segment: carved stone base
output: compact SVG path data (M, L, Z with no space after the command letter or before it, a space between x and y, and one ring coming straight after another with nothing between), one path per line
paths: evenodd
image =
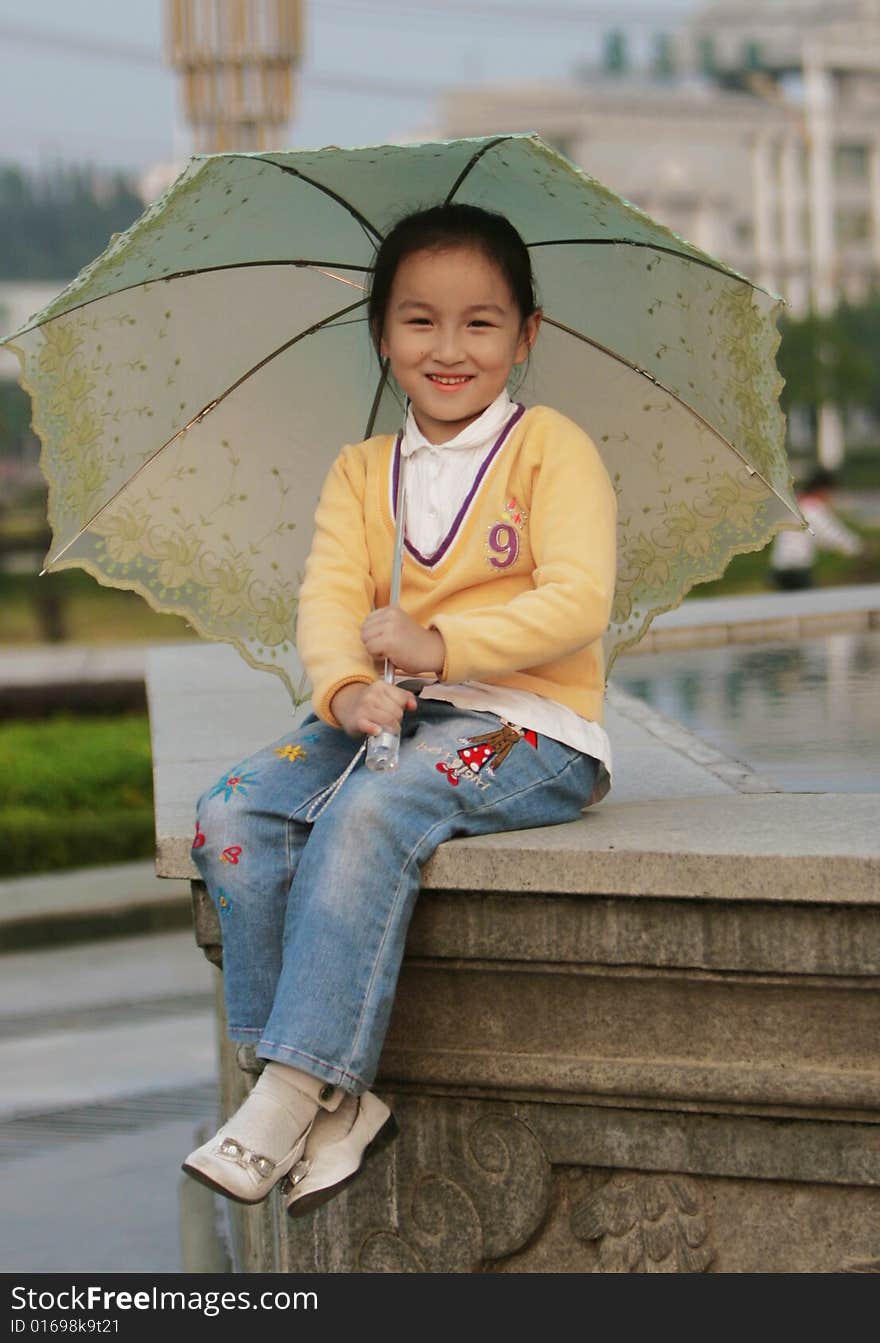
M401 1124L398 1141L367 1163L358 1179L335 1199L302 1219L288 1219L278 1194L257 1209L233 1208L240 1271L335 1272L776 1272L877 1271L880 1266L880 1191L872 1188L688 1175L680 1173L552 1165L533 1128L504 1103L384 1094ZM543 1124L553 1123L551 1106Z
M422 900L414 918L375 1090L393 1107L401 1132L338 1197L302 1219L288 1219L278 1192L256 1209L224 1204L235 1268L243 1272L874 1272L880 1264L880 1076L878 1072L877 909L812 901L623 899L578 894L440 894ZM234 1111L260 1070L253 1050L221 1044L223 1113ZM196 939L216 964L221 950L216 914L195 882ZM218 1029L225 1036L221 996L218 992Z

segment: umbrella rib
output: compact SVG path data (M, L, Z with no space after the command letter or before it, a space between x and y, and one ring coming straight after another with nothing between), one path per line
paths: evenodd
M597 350L609 356L650 381L659 389L672 398L701 423L739 458L750 474L757 476L772 494L800 521L797 513L765 476L752 465L738 448L694 407L681 396L648 371L630 360L627 357L563 323L544 315L542 321L588 344Z
M462 170L446 197L444 203L449 204L463 182L483 155L496 146L514 137L506 134L491 141L476 152Z
M338 193L304 173L288 165L280 164L269 158L256 155L264 162L282 171L295 176L313 186L344 207L361 226L372 235L380 243L385 240L383 234L374 226L348 201Z
M728 278L742 282L777 300L780 296L773 294L746 277L730 270L720 263L710 258L705 258L678 251L674 248L652 242L623 238L604 238L595 238L549 239L525 244L528 249L546 246L578 245L585 246L622 245L633 247L642 247L667 254L682 260L691 261L714 270Z
M91 305L141 287L198 275L215 273L232 270L268 266L287 266L316 269L325 274L331 273L320 268L332 266L337 269L358 271L368 274L374 270L374 266L342 262L305 259L278 258L265 260L230 263L216 266L195 267L191 269L139 280L69 307L52 317L18 330L14 335L21 336ZM353 283L334 276L344 283ZM0 340L1 346L6 340Z
M366 303L367 299L362 299L317 322L271 352L244 373L234 382L209 402L170 438L162 444L139 466L80 528L61 550L47 560L46 565L40 572L40 576L48 572L50 566L63 556L67 551L83 534L116 500L119 496L155 459L159 454L172 444L193 426L199 423L237 388L267 364L306 337L327 326L336 319Z
M367 423L365 434L365 439L371 436L383 392L387 382L390 362L387 358L382 360L382 369L380 377L373 400Z

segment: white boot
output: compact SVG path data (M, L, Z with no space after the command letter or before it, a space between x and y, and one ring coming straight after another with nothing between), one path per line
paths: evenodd
M190 1154L181 1168L193 1178L236 1201L249 1204L260 1202L301 1157L316 1116L337 1109L347 1093L319 1078L282 1064L269 1062L252 1090L241 1106L210 1140Z
M334 1114L322 1113L317 1115L308 1135L302 1157L291 1168L281 1188L288 1214L293 1217L303 1216L336 1195L354 1179L367 1158L383 1148L397 1136L399 1126L388 1107L374 1094L366 1092L358 1096L347 1095Z

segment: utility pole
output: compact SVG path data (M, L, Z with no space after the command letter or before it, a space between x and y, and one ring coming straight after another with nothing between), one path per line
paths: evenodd
M256 151L283 147L284 136L293 113L294 71L302 58L302 0L165 0L165 47L167 60L179 73L186 119L192 129L195 152Z

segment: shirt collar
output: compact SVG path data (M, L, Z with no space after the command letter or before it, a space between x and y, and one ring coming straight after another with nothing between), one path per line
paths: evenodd
M401 446L402 457L408 457L423 447L436 454L449 449L485 447L494 441L516 407L505 388L480 416L447 442L440 444L433 444L423 435L416 422L411 403L407 412Z

